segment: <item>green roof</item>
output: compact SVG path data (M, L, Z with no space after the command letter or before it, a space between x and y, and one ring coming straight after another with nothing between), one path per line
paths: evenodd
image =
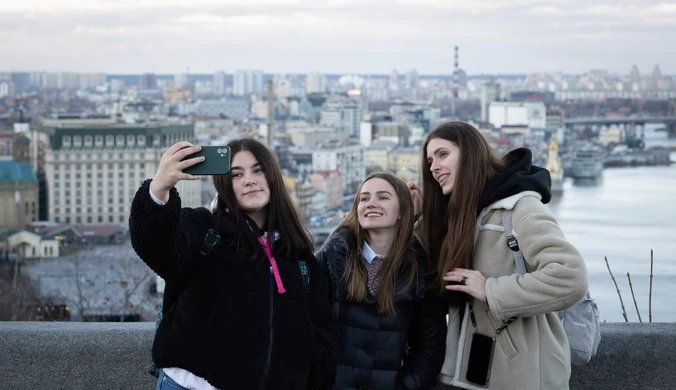
M9 160L7 161L0 161L0 183L25 182L37 182L37 178L30 163L24 162L18 162Z
M30 139L27 137L23 135L19 135L19 136L15 138L14 143L17 144L26 144L30 143Z

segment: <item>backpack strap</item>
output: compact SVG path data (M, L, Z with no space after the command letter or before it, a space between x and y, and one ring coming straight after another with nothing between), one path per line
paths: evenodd
M530 271L529 266L526 262L520 249L512 227L512 209L508 210L504 210L502 216L503 226L505 230L506 240L508 247L511 249L518 272L522 275L524 275Z
M310 287L310 277L308 268L307 261L303 260L299 260L298 262L301 274L303 284L305 293L309 294L311 290Z
M214 228L210 228L207 232L204 240L200 248L200 253L205 256L209 254L217 245L220 241L220 235L218 231Z

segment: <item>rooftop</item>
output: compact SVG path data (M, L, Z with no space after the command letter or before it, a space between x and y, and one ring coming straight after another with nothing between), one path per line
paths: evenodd
M33 182L37 183L37 178L30 163L24 162L18 162L11 160L0 161L0 183L29 183Z

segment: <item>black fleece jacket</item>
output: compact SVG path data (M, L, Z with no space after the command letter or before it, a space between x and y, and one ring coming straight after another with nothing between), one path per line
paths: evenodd
M147 265L166 281L162 319L156 333L151 355L157 368L174 367L182 368L208 381L211 385L223 390L230 389L287 390L326 389L333 378L337 353L336 330L331 316L327 282L314 256L306 260L309 268L310 292L306 294L297 259L274 253L286 293L278 294L268 260L254 260L223 244L217 245L205 256L199 252L208 230L214 225L212 213L205 208L183 208L177 191L172 188L167 205L157 205L149 196L150 179L139 189L132 203L130 225L131 245Z

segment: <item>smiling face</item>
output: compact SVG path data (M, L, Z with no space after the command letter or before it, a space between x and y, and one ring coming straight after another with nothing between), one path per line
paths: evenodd
M244 150L235 154L232 159L232 166L231 170L232 184L233 191L239 207L247 214L253 218L252 214L260 213L266 209L270 200L270 191L267 179L260 165L253 154L250 151Z
M364 183L359 194L359 201L357 211L358 221L361 227L365 230L388 229L395 228L400 216L400 205L394 187L385 180L380 178L372 178Z
M460 162L460 150L458 146L452 142L441 138L433 138L428 142L426 153L427 157L427 161L430 166L430 170L434 179L440 186L444 195L449 195L452 191L458 179L458 174Z

